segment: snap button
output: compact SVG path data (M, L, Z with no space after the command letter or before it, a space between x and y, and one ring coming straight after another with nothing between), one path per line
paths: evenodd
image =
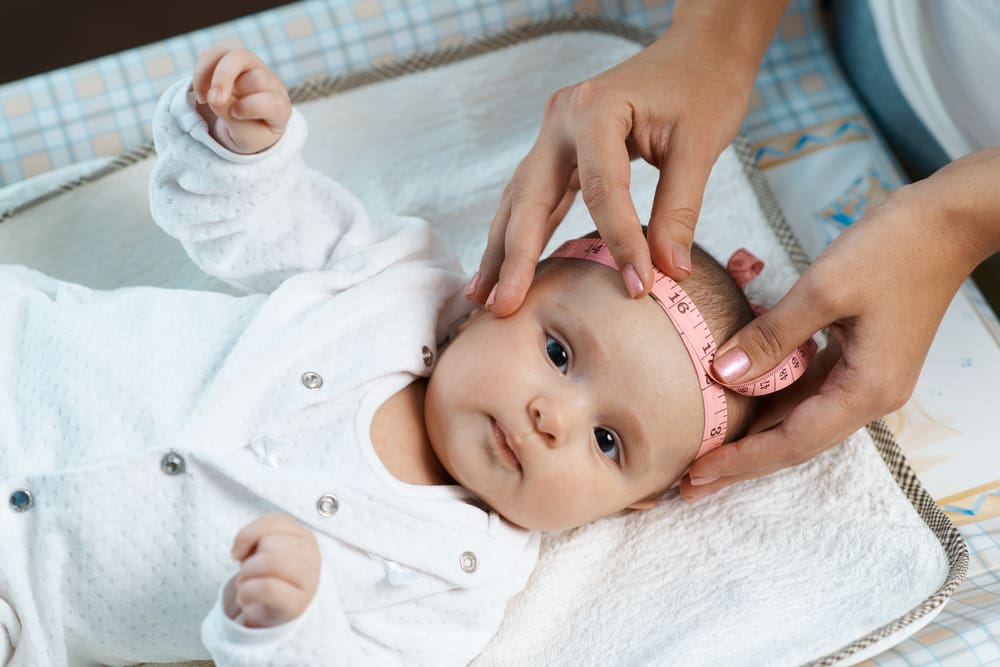
M430 348L426 346L422 346L422 357L425 367L429 367L432 365L434 356Z
M180 455L174 452L169 452L162 457L160 464L162 472L172 476L182 474L186 468L186 464L184 458Z
M476 555L470 551L465 551L460 557L460 566L462 570L468 573L472 573L476 571L478 566L478 560Z
M318 389L322 386L323 380L321 376L314 372L305 372L301 378L302 384L309 389L313 390Z
M316 504L317 510L321 516L329 518L336 514L339 509L339 500L332 494L325 494L319 498Z
M9 505L12 510L16 512L24 512L31 508L33 504L33 499L31 493L26 490L18 489L13 492L9 498Z

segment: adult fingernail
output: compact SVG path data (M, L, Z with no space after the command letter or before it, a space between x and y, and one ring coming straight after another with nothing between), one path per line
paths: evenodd
M622 272L627 290L630 296L633 298L640 296L643 292L643 285L641 280L631 263L625 266Z
M477 290L481 280L481 274L478 270L472 277L468 283L465 290L465 294L466 298L470 298Z
M678 243L674 243L672 248L671 255L673 261L674 267L690 274L691 272L691 267L690 250L687 246Z
M741 348L736 347L715 358L712 364L714 370L721 379L727 382L731 382L740 378L750 368L750 359Z
M715 481L720 478L717 476L707 476L703 477L690 477L690 481L693 486L705 485Z
M487 311L491 310L491 309L495 302L499 285L497 282L493 287L488 296L485 306Z

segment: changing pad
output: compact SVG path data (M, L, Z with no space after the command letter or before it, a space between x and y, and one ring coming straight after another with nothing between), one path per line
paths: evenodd
M623 664L850 664L886 648L929 622L964 576L968 555L958 533L925 492L886 430L875 425L804 465L732 487L691 506L676 497L647 512L622 514L576 530L545 535L540 562L525 591L512 601L500 631L475 662L482 665ZM298 86L293 95L311 125L304 156L312 166L338 179L371 208L427 218L453 242L467 271L475 270L501 190L535 138L546 98L552 91L614 65L640 48L641 36L608 21L576 19L524 26L495 37L342 78ZM149 147L123 156L100 170L23 204L15 192L0 193L0 262L25 264L55 276L101 289L140 284L231 291L199 271L149 217L145 188L152 161ZM708 184L696 239L719 259L745 245L768 264L756 287L758 300L775 302L794 280L805 259L740 141L721 155ZM641 217L648 217L658 173L638 162L633 168L632 191ZM582 202L576 203L551 245L593 229Z

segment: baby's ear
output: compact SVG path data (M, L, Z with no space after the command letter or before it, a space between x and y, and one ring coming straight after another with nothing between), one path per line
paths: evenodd
M628 506L629 509L638 510L648 510L654 508L657 504L657 500L654 498L648 498L636 502Z

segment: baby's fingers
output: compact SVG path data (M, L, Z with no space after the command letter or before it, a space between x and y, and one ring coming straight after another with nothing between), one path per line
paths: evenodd
M241 563L236 579L238 585L255 578L277 578L303 590L313 590L318 579L321 557L314 538L310 533L299 536L283 535L270 535L263 538L257 551Z
M207 96L207 102L211 105L225 105L233 94L236 81L245 73L260 67L266 67L260 59L253 52L243 49L237 49L226 52L218 61L212 73L210 86Z
M230 108L229 113L235 120L258 120L264 123L276 134L283 132L291 114L291 107L287 94L275 92L261 92L237 99Z
M193 69L192 80L192 86L197 102L201 104L207 103L208 92L211 85L212 77L218 63L230 50L224 47L213 47L202 51Z
M276 512L263 515L241 529L235 537L231 551L231 555L235 560L242 561L255 552L259 544L267 535L286 534L292 536L299 536L308 531L294 519L286 514Z
M236 593L236 602L241 611L243 623L247 627L272 627L292 620L303 612L311 600L311 594L307 595L304 591L282 580L274 578L255 578L238 585Z

